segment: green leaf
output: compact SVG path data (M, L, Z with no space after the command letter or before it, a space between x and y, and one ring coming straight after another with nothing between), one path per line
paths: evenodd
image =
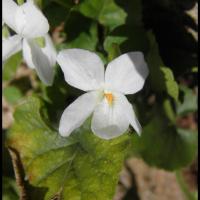
M167 92L169 95L170 96L175 100L178 101L179 89L178 85L176 81L174 79L173 73L170 68L165 67L161 67L160 69L163 73L164 74L165 88Z
M96 45L92 40L92 39L89 35L85 33L81 33L79 36L79 37L72 41L66 44L66 47L69 48L80 48L90 50L94 50Z
M183 97L183 102L181 103L177 103L177 114L180 115L184 115L190 112L194 112L197 111L198 107L197 102L197 96L193 91L193 90L188 88L184 86L181 86L180 89L182 91L184 96Z
M85 17L79 13L77 12L72 12L69 18L65 27L65 32L67 37L65 42L58 45L58 49L60 50L68 48L81 48L93 51L95 51L98 42L97 23ZM74 26L74 24L79 24L78 26Z
M5 200L18 200L19 198L18 193L19 193L17 188L15 180L9 177L3 177L2 184L3 182L3 189L2 187L3 192L2 199Z
M45 123L46 119L43 119L42 109L45 109L43 103L36 97L29 98L18 106L14 115L15 118L15 122L11 130L7 136L7 145L15 149L19 152L27 178L30 184L36 187L40 187L49 188L43 199L48 200L60 192L61 192L64 200L74 199L89 200L97 199L102 200L102 199L109 200L113 198L115 190L124 158L129 151L132 144L132 136L125 134L122 136L112 140L103 140L97 137L91 132L89 124L85 123L81 128L73 132L71 137L63 138L57 132L53 130Z
M109 62L116 58L117 57L121 55L120 49L118 45L119 44L113 43L112 45L112 49L109 53L108 56L108 60Z
M97 24L95 23L91 23L88 33L86 32L82 32L74 39L65 43L64 46L66 48L80 48L89 50L94 51L95 51L97 44L98 40L97 33Z
M20 64L22 60L22 53L20 52L12 56L7 60L5 62L3 65L3 79L4 81L8 81L12 79L14 76L16 72L17 68Z
M104 45L103 43L104 48L108 54L108 58L109 56L108 60L110 61L116 57L120 55L120 51L119 47L122 43L126 41L128 39L125 37L109 36L104 40Z
M176 118L175 113L172 107L170 100L168 98L164 98L166 99L163 99L163 108L165 112L166 118L167 116L169 120L174 124L176 123Z
M93 19L98 21L101 24L110 28L111 30L125 23L126 16L127 16L123 9L118 6L113 0L100 0L102 1L96 0L84 0L76 7L76 11L77 10L85 16Z
M187 165L193 161L196 155L197 151L197 133L198 132L184 129L177 129L169 123L169 121L161 117L157 116L150 122L144 127L141 138L135 138L134 145L134 150L136 154L140 156L150 165L151 165L168 170L175 170L183 167Z
M16 87L12 86L7 86L9 87L4 88L3 93L4 96L7 101L11 104L15 104L21 99L23 95L21 91Z

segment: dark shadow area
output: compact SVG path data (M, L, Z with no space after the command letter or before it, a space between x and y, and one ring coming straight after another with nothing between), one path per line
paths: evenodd
M2 133L2 165L3 175L9 177L13 177L14 175L14 174L11 161L10 158L9 153L6 147L5 146L5 138L6 130L3 130Z
M124 53L132 51L141 51L145 54L148 53L148 48L149 44L145 29L144 28L142 20L143 16L142 15L142 5L141 0L126 0L128 1L115 0L118 6L120 6L127 14L126 21L124 25L118 27L113 31L111 33L112 36L118 36L125 37L128 39L120 45L121 54L122 53Z
M79 13L75 11L73 12L71 12L69 19L66 23L65 26L65 30L67 33L67 40L70 41L75 39L83 32L88 33L89 35L89 31L91 24L91 20L89 18L85 17ZM76 26L73 25L76 24Z
M135 178L135 176L130 168L126 163L125 166L129 173L131 177L132 181L132 187L130 188L129 189L126 194L124 198L122 199L125 200L134 200L132 199L136 200L140 200L137 189L137 184Z
M28 192L28 196L29 194L28 198L30 198L27 200L43 200L47 191L48 191L48 188L42 187L34 187L27 183L27 187L26 185Z
M27 76L28 77L23 76L25 77L20 77L19 79L15 79L10 82L11 87L12 85L20 89L20 91L24 94L32 88L29 77Z
M56 72L54 82L52 86L50 87L45 87L44 91L46 95L47 99L46 100L46 108L48 119L50 121L51 125L52 128L53 126L56 130L57 129L60 119L61 116L65 108L70 104L79 96L83 93L82 91L72 87L65 82L63 73L62 72L60 68L58 68L60 67L56 68Z
M43 11L45 16L47 17L50 25L51 30L52 30L57 26L58 26L67 18L69 11L70 10L66 8L61 6L58 3L52 2L48 4Z
M25 177L26 177L25 173L21 159L20 155L17 150L8 146L4 149L4 152L6 152L8 157L6 158L11 158L9 161L9 166L7 164L6 167L11 167L12 173L6 176L8 177L14 173L15 174L16 184L17 187L19 191L19 198L23 200L35 200L35 199L39 200L43 200L46 192L47 192L48 189L43 187L34 187L28 183L28 182ZM4 169L4 177L6 173ZM10 161L11 159L12 161L11 163ZM4 182L3 184L5 184Z
M186 13L186 12L194 7L197 0L143 0L143 21L146 29L152 29L154 33L159 46L160 54L166 66L170 67L173 71L175 75L182 74L191 70L191 67L197 66L198 62L197 57L197 51L198 46L197 41L194 37L188 30L189 28L196 32L198 28L193 18Z
M126 24L117 28L110 34L116 36L125 36L129 39L120 46L122 53L130 51L143 51L144 53L148 52L148 41L146 37L146 31L152 30L155 36L159 46L160 54L165 65L173 70L175 75L182 75L190 71L192 67L197 66L198 62L197 54L198 46L197 40L191 32L191 30L197 35L198 26L193 18L189 15L186 12L194 8L197 0L139 0L129 1L131 0L124 1L116 0L117 4L124 9L127 14Z

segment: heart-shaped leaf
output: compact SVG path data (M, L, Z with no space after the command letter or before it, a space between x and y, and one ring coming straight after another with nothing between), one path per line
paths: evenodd
M83 200L104 199L112 199L114 194L116 185L118 181L118 176L122 166L124 158L130 150L133 139L129 134L125 134L119 138L107 141L97 138L90 130L88 123L86 123L69 137L65 138L61 137L58 133L50 128L45 121L42 110L44 109L43 104L37 97L27 98L17 109L14 116L15 118L15 122L11 130L7 136L7 145L18 152L22 161L26 176L30 184L34 186L47 188L48 190L43 199L48 200L56 195L61 195L63 199L70 200L79 199Z

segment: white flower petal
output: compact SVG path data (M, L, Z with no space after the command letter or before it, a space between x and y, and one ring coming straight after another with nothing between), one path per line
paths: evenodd
M33 69L35 68L34 64L32 60L32 55L30 46L27 39L23 39L23 46L22 48L24 60L26 61L26 63L28 66L29 67Z
M115 93L114 96L114 101L112 105L109 105L109 104L106 98L104 98L102 102L96 107L92 118L92 123L91 127L94 134L101 138L106 139L111 139L117 137L121 135L128 129L129 123L125 114L126 108L125 106L124 108L124 103L122 98L120 94Z
M140 52L131 52L122 55L110 62L107 67L105 74L105 80L107 87L108 87L119 92L121 92L125 94L132 94L142 89L145 80L149 72L146 62L145 62L143 54Z
M12 0L3 0L3 10L2 8L3 14L2 18L5 24L6 23L11 29L15 30L16 26L15 21L15 15L18 8L18 5Z
M15 54L16 53L21 50L22 46L22 39L19 35L15 35L7 38L3 38L2 43L2 52L3 62L11 56Z
M84 122L91 114L93 112L96 105L99 101L99 94L100 93L92 91L94 92L89 92L84 94L79 97L71 104L65 109L62 115L60 122L59 129L59 133L63 136L69 136L73 130L81 126Z
M46 47L42 48L43 53L47 56L48 56L49 61L51 66L53 66L57 63L56 62L57 53L51 38L49 35L50 34L47 34L44 36L45 40L45 46Z
M47 33L44 38L45 38L45 47L40 49L42 50L42 51L48 58L49 62L49 66L53 66L52 67L56 64L56 51L54 47L53 43L49 35ZM23 42L23 56L26 61L26 62L29 67L34 69L35 67L35 66L32 60L32 56L30 46L27 39L24 39Z
M51 60L49 60L49 58L37 44L34 40L29 39L29 40L24 39L23 44L23 52L24 58L27 64L31 66L31 68L35 68L36 71L40 79L47 85L52 85L54 77L54 68L53 68ZM27 49L27 53L26 51Z
M95 90L100 88L102 82L104 82L104 68L103 64L101 60L96 54L91 52L87 50L79 49L67 49L69 50L64 50L59 53L57 57L57 61L61 67L65 77L66 82L72 86L73 86L84 91L86 91Z
M139 136L140 134L141 136L142 128L140 124L139 121L138 121L132 106L124 95L121 95L121 102L123 105L124 109L124 113L126 116L128 121L135 130Z
M44 36L49 30L49 26L48 22L46 18L42 13L33 3L29 1L18 7L17 11L15 15L16 31L16 32L24 37L29 38L34 38Z

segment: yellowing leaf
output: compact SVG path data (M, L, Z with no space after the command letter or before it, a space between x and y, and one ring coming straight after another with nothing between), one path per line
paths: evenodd
M61 137L57 132L53 130L46 124L41 111L42 111L43 105L40 100L35 97L26 100L16 109L15 116L15 123L7 137L7 145L15 149L20 154L27 179L32 186L49 188L43 199L48 200L60 192L60 194L64 200L72 200L76 199L85 200L103 200L101 199L108 200L112 199L115 191L123 161L132 144L132 136L125 134L119 138L107 141L98 138L90 131L90 127L86 122L81 128L74 132L73 132L71 137L65 138Z

